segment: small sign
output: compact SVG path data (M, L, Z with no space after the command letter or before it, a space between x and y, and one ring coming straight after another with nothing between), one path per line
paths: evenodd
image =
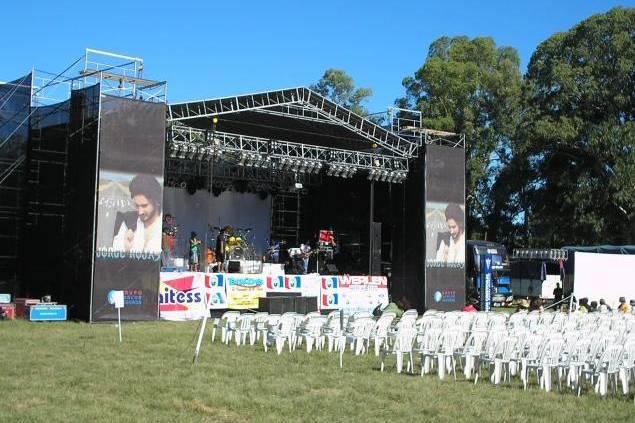
M11 294L0 294L0 304L7 304L11 303Z
M108 302L113 305L117 308L123 308L124 306L124 291L118 290L120 291L110 291L108 294Z
M67 320L67 309L66 305L31 305L29 308L29 321L63 321Z

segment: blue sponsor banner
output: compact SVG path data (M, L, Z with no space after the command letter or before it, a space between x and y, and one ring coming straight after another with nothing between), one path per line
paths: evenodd
M481 284L481 311L491 311L492 287L492 259L491 254L487 253L481 255L481 265L482 279L484 283Z
M67 305L32 305L29 309L29 321L63 321L67 320Z

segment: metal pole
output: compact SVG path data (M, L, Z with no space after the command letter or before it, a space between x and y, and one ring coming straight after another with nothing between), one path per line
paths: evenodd
M370 186L370 196L369 229L369 267L368 274L372 276L373 261L373 257L374 239L373 234L374 212L374 181L371 181Z
M122 340L122 333L121 320L120 313L120 309L119 307L117 308L118 314L118 325L119 341L121 344Z

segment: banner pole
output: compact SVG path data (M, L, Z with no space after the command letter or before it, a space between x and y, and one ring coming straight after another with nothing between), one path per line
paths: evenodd
M212 298L211 292L209 292L209 297L207 303L206 312L202 323L197 342L193 359L193 364L196 364L199 354L207 321L210 316L210 310Z
M122 343L122 330L121 323L120 308L117 308L118 314L118 328L119 338L119 342Z

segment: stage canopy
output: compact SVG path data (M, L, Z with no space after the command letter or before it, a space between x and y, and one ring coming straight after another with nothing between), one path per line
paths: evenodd
M329 176L351 177L358 172L366 172L369 179L397 183L402 182L408 175L408 160L417 155L420 143L406 138L342 107L309 89L301 87L231 97L170 104L168 119L170 126L168 145L169 156L173 158L207 160L212 158L244 167L299 174L318 174L323 168Z

